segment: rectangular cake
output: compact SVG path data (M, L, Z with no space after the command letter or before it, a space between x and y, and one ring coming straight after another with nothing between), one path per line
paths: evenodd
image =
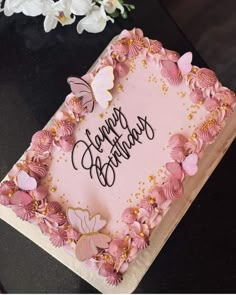
M213 71L192 65L192 53L188 52L181 56L177 52L165 49L161 42L145 37L139 28L131 31L124 30L113 40L89 71L82 77L71 76L67 79L69 92L63 104L44 128L34 134L29 147L3 180L0 187L0 211L1 217L102 292L107 293L132 292L150 266L168 237L224 154L235 136L235 112L236 96L232 91L221 85Z

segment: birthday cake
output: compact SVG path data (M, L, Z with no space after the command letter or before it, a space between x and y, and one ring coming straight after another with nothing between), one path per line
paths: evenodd
M61 247L87 268L96 269L108 284L117 286L129 270L129 265L138 256L140 251L148 251L151 236L175 201L183 195L186 182L197 173L199 159L203 158L206 147L215 141L232 112L236 102L235 94L227 88L221 85L213 71L192 65L192 52L187 52L181 57L177 52L165 49L161 42L145 37L139 28L131 31L125 30L109 44L105 51L89 72L82 77L69 77L67 81L70 91L62 105L44 128L33 135L30 146L21 158L13 167L0 187L0 204L8 207L21 219L39 227L43 235L48 236L48 243L52 243L54 247Z

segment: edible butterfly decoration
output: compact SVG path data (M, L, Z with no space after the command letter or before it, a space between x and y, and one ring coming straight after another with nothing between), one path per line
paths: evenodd
M169 171L171 175L178 179L182 179L183 175L183 170L187 175L192 176L196 174L198 170L198 156L196 153L192 153L185 158L181 164L180 164L176 162L170 162L166 164L166 167L168 171Z
M162 68L161 70L161 74L168 79L182 78L178 81L181 81L183 76L187 75L191 70L192 68L192 63L191 65L192 60L192 56L193 57L191 52L188 52L186 53L178 59L177 63L174 62L170 60L165 60L161 61Z
M36 179L27 174L24 170L20 170L17 175L17 184L19 188L26 191L30 191L36 189L37 185L37 183Z
M100 69L90 84L85 78L69 77L67 80L71 88L72 93L78 98L80 98L84 107L89 111L92 112L94 107L95 100L102 108L106 108L109 106L109 102L112 100L112 96L109 91L114 87L114 76L113 69L111 66L107 66Z
M91 217L89 211L79 208L68 208L67 213L68 220L72 227L80 233L82 234L76 244L75 253L78 260L83 261L91 258L99 253L99 249L107 249L112 238L108 235L98 232L106 225L107 221L100 218L102 217L98 214Z

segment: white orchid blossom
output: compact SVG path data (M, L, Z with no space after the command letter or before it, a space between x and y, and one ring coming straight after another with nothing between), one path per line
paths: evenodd
M111 14L115 12L116 9L119 9L122 15L124 12L124 8L120 2L119 0L103 0L103 4L105 9L107 13Z
M70 7L71 11L74 15L82 16L87 14L92 8L94 4L92 0L72 0L71 3Z
M44 3L42 13L45 17L44 22L44 28L45 32L49 32L53 29L55 29L59 21L62 25L67 25L71 24L75 21L75 17L71 17L71 13L69 5L71 1L66 0L62 0L57 2L51 0L49 1L44 1Z
M37 16L41 14L42 12L42 1L40 0L6 0L5 3L3 11L6 16L10 16L15 13L19 13L21 12L26 15L29 16Z
M120 15L124 18L126 18L127 14L125 10L131 11L134 7L133 5L123 4L123 0L6 0L4 1L0 0L0 12L4 12L5 16L10 16L16 13L23 13L24 15L33 17L41 15L45 16L44 23L44 29L46 33L57 27L58 21L62 26L74 23L76 16L86 16L81 19L77 25L77 30L80 35L84 31L92 33L97 33L103 31L108 21L114 22L113 18Z
M106 26L107 21L109 20L113 22L115 21L110 17L106 15L105 10L103 5L99 6L95 5L92 9L87 15L88 16L84 17L78 24L77 27L77 31L80 35L84 30L90 33L98 33L103 31Z

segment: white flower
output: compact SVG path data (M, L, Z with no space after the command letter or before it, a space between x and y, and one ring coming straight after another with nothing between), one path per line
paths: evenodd
M91 10L93 5L92 0L72 0L71 3L70 8L72 13L76 15L85 15Z
M44 28L45 32L48 32L56 28L58 22L59 22L63 25L67 25L71 24L75 21L75 17L71 17L71 13L70 8L71 0L61 0L57 2L55 2L52 0L45 0L42 13L45 17L44 24Z
M95 5L89 13L88 13L86 17L85 17L78 23L77 28L78 33L80 34L85 30L88 32L93 33L97 33L103 31L105 27L108 20L109 20L113 22L115 21L110 17L106 15L103 4L99 7L100 6Z
M14 13L18 13L22 12L24 14L28 16L37 16L41 14L42 12L42 0L6 0L5 2L4 9L4 13L6 16L10 16Z
M107 13L111 14L115 12L116 9L119 9L122 15L124 12L124 8L120 2L119 0L103 0L103 4L105 9Z

